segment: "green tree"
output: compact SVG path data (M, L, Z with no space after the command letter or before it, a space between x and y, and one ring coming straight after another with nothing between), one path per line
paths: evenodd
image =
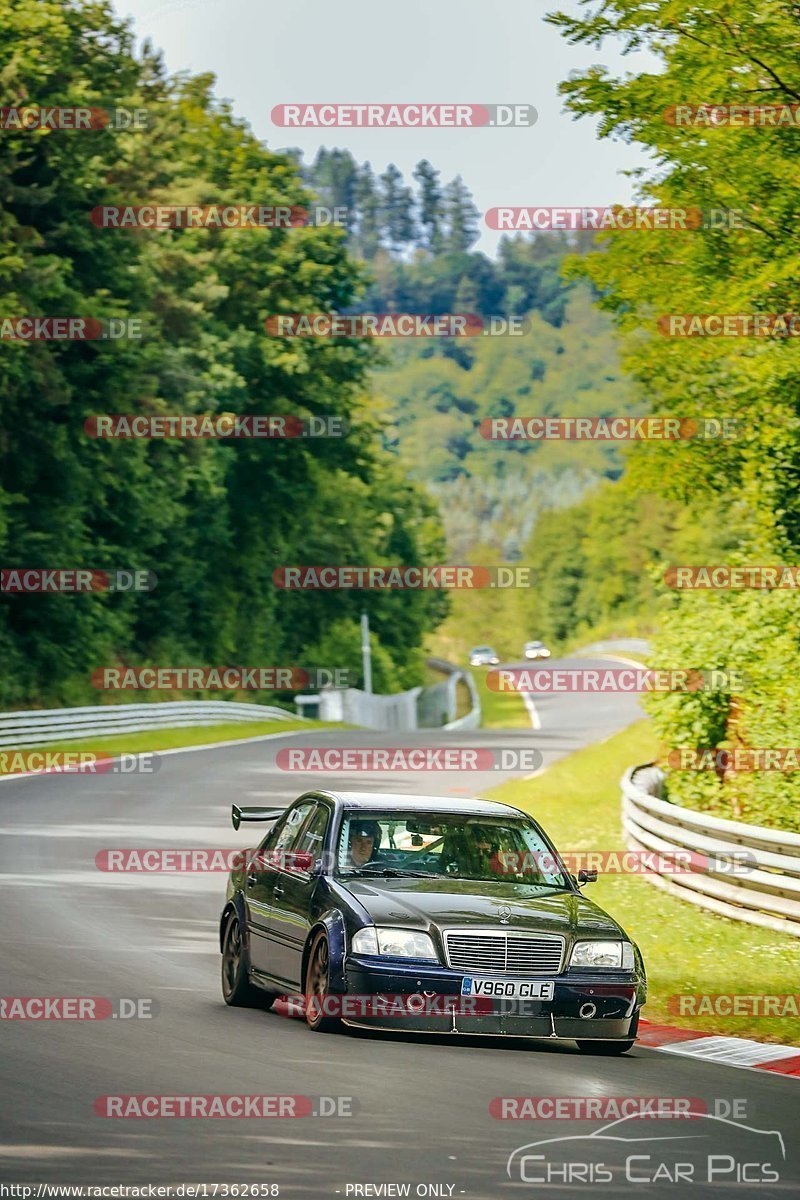
M413 197L410 189L404 185L402 174L394 164L390 164L380 177L381 191L381 216L383 236L387 245L395 252L414 242L416 232L413 211Z
M443 201L446 229L445 245L448 250L458 253L466 252L472 246L479 236L479 213L473 202L471 194L459 175L446 186Z
M443 247L443 235L442 230L443 214L442 192L439 182L440 172L435 169L427 159L422 159L416 166L413 175L419 186L419 224L423 234L422 245L432 253L437 255Z
M5 134L0 151L0 314L141 317L142 341L1 343L0 348L0 558L5 566L135 567L155 571L159 588L150 594L12 596L0 613L0 652L4 657L0 701L4 706L89 701L91 669L114 661L178 665L299 663L325 627L366 607L398 679L419 670L419 645L443 614L442 597L424 593L397 595L280 591L273 583L274 568L291 563L429 562L441 557L441 535L432 505L381 447L378 422L369 414L364 390L374 352L364 340L278 339L265 334L264 318L273 313L342 310L355 302L364 283L340 230L330 228L136 231L96 228L87 215L97 205L160 203L310 205L294 160L270 152L213 92L212 76L170 78L150 50L136 57L132 30L103 2L77 6L66 0L14 0L0 12L0 61L6 102L140 106L150 113L154 128L146 135L100 131ZM150 414L227 412L339 418L348 430L345 437L259 441L94 440L83 432L87 417L107 411Z
M776 337L672 338L659 331L658 318L677 313L795 313L800 295L800 262L796 216L798 152L797 131L782 126L686 127L674 122L675 104L796 105L800 99L800 62L797 55L798 9L791 0L768 0L755 9L743 0L611 0L593 14L556 13L550 18L573 44L596 47L609 37L619 38L626 50L649 50L658 66L614 78L602 66L576 73L561 88L574 114L600 116L599 134L639 142L658 166L637 173L640 201L666 208L737 214L732 228L708 221L685 233L602 235L603 254L585 256L577 266L595 282L603 306L614 313L626 342L626 364L657 413L697 419L725 416L738 421L737 438L651 443L631 458L632 480L691 504L722 505L725 521L740 532L733 563L796 562L800 545L800 366L796 339ZM800 732L789 658L798 656L800 602L794 594L692 595L668 597L656 664L727 667L746 662L754 681L743 696L708 694L652 698L652 711L666 744L714 746L722 739L752 746L793 746ZM738 781L711 779L701 785L687 773L674 774L669 785L677 798L734 811ZM748 811L786 820L786 804L775 801L781 787L797 809L797 783L763 774L748 780Z
M356 246L359 253L367 260L371 260L379 249L380 241L380 198L374 175L368 161L358 171L354 189L354 195L358 216L358 224Z

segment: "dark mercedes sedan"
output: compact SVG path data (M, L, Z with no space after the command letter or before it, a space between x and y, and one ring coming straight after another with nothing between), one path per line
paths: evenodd
M646 994L645 969L637 946L606 912L581 894L581 885L597 877L592 871L571 875L540 826L521 810L491 801L323 791L307 792L285 810L233 807L232 822L265 821L271 827L257 848L243 852L241 868L231 872L220 923L223 996L227 1004L269 1007L279 996L301 1004L310 1028L329 1032L345 1026L410 1032L574 1039L583 1051L619 1055L632 1047Z

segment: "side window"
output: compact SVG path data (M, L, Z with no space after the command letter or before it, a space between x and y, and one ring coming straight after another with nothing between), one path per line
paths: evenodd
M304 829L297 845L292 848L300 852L308 852L312 854L316 863L320 859L329 819L329 811L325 806L320 804Z
M295 848L294 844L297 839L308 816L315 806L314 802L308 802L295 808L290 811L274 843L269 846L269 850L284 851Z
M267 850L272 848L280 835L286 823L285 813L274 823L258 847L259 851Z

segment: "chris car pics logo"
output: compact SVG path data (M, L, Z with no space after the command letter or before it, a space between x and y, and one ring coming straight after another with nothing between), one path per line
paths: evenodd
M623 1182L630 1184L670 1183L680 1185L705 1184L758 1186L778 1182L786 1153L781 1131L760 1129L702 1111L681 1114L681 1128L668 1126L663 1134L654 1132L652 1120L633 1115L620 1118L590 1133L539 1139L517 1148L509 1155L506 1172L510 1180L527 1184L593 1184ZM683 1123L687 1116L693 1118L688 1128Z

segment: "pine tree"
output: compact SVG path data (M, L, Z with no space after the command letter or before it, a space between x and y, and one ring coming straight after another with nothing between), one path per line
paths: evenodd
M380 246L380 200L375 178L370 163L366 162L357 173L354 190L355 202L357 213L357 229L356 244L358 251L365 259L372 260Z
M380 179L383 191L382 202L382 232L387 243L395 252L414 242L416 235L416 230L413 212L413 196L411 190L403 184L403 176L394 164L390 164Z
M444 208L447 228L446 239L446 247L448 251L459 253L467 252L479 236L478 218L479 214L473 202L471 193L459 175L447 185L444 195Z
M439 185L440 172L435 169L427 159L422 159L416 167L412 175L419 185L420 192L419 203L419 222L422 234L421 245L435 254L440 253L444 243L442 227L443 211L441 189Z

